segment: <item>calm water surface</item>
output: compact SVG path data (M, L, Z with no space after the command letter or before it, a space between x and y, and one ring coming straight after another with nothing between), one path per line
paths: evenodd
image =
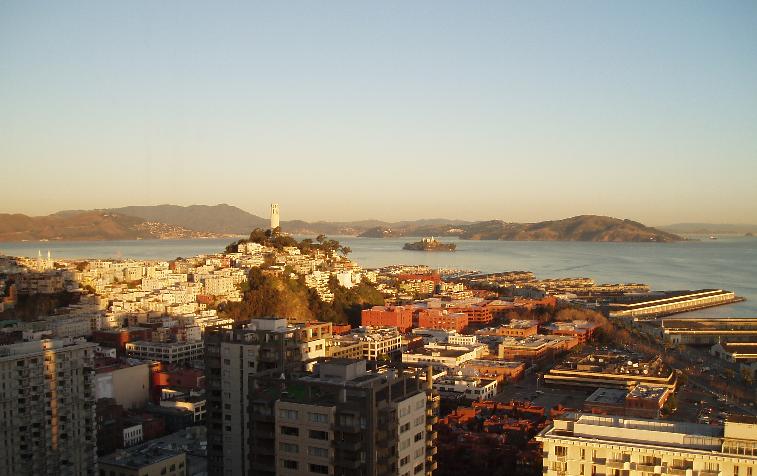
M720 288L732 290L747 298L747 302L699 311L690 315L731 316L757 315L757 238L734 237L666 244L644 243L540 242L479 241L444 239L458 245L455 253L427 253L402 250L402 245L410 238L384 239L338 237L340 241L352 248L351 257L364 267L375 267L393 264L423 264L434 267L451 267L491 272L509 270L530 270L539 278L581 276L593 278L596 282L643 282L658 290ZM49 248L54 258L105 258L170 259L217 252L232 240L224 239L199 239L195 240L145 240L137 241L0 243L0 252L10 255L35 257L40 249L44 255Z

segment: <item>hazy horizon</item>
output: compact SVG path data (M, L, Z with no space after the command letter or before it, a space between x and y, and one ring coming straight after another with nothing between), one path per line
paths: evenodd
M316 217L308 219L294 216L290 217L286 216L286 210L282 209L281 222L293 221L320 222L347 222L370 221L379 221L395 223L400 222L411 222L425 220L446 220L454 222L477 222L493 220L500 220L508 222L515 222L528 223L566 219L572 217L592 214L575 214L563 216L547 217L536 219L528 219L516 220L505 217L491 217L473 218L442 216L423 216L395 219L384 218L380 216L367 216L350 219L341 218L337 216L329 218L322 218ZM60 209L44 215L28 215L32 216L44 216L61 212L87 211L105 209L115 209L132 206L139 207L162 206L179 206L183 207L196 206L216 206L225 205L238 208L246 212L267 220L270 216L269 211L263 211L247 208L224 202L216 204L190 203L186 204L168 203L144 204L134 204L111 207L94 207L90 209ZM638 221L647 226L658 227L677 225L725 225L748 226L757 226L757 223L743 222L680 222L648 223L633 217L596 214L602 216ZM0 211L0 213L18 213Z
M282 205L282 219L345 221L369 219L396 221L438 217L474 221L490 219L530 222L589 214L628 218L653 226L694 222L734 224L757 224L757 2L697 3L676 0L668 2L430 2L226 2L211 5L200 2L6 2L0 5L0 155L4 167L0 212L39 216L67 209L115 208L142 204L231 204L265 218L270 201Z

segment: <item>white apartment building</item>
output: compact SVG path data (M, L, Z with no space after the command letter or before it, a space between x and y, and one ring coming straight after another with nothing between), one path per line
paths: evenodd
M466 399L480 401L491 399L497 394L497 381L494 379L479 378L474 376L468 376L456 375L454 376L446 376L434 381L433 386L442 396L462 396Z
M544 475L579 475L636 476L668 475L683 476L757 476L757 419L750 417L731 417L722 427L690 423L581 414L566 414L536 436L543 444Z
M182 363L203 358L204 350L204 346L202 341L187 342L155 342L137 341L124 344L128 357L143 360L150 360L159 361L171 364L176 363Z
M80 340L63 339L29 342L0 346L0 428L0 474L45 476L94 474L96 469L96 440L95 397L93 377L95 344Z
M123 429L123 440L125 448L141 443L143 440L143 428L141 423L131 426L127 427Z

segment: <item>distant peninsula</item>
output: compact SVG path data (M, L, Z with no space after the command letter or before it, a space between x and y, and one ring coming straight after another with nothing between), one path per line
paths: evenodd
M365 237L392 237L433 235L442 236L456 236L462 239L475 240L542 241L581 241L604 242L672 242L684 240L680 236L641 224L635 221L595 215L584 215L560 220L531 223L512 223L496 220L454 225L440 225L396 228L376 227L367 230L359 235Z
M107 209L62 211L51 215L34 217L20 214L0 214L0 242L39 241L87 241L110 240L214 238L236 237L249 234L251 229L268 227L269 219L249 213L231 204L181 206L175 205L135 206ZM468 240L559 241L628 242L673 242L683 240L679 235L644 225L635 221L595 215L583 215L560 220L531 223L516 223L499 220L473 222L462 220L434 219L394 222L367 220L338 222L289 220L281 220L281 230L289 234L302 235L356 236L377 238L434 236L439 237L455 237Z

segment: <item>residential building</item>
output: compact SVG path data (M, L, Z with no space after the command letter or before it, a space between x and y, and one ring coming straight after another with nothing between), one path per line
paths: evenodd
M491 399L497 394L497 379L492 379L482 378L470 375L454 375L452 376L445 376L434 381L433 386L443 398L456 398L460 397L467 400L481 401Z
M186 474L186 454L182 451L168 448L148 442L142 445L118 451L100 458L99 463L100 474L105 475L134 476L182 476Z
M521 379L525 371L525 364L521 362L506 361L490 359L475 359L466 361L461 365L462 369L469 369L474 371L480 377L497 380L498 385L507 382L513 382Z
M444 367L451 369L458 367L467 361L476 359L482 356L485 346L460 346L444 344L429 344L422 348L407 351L402 354L402 362L407 363L414 364L418 363Z
M204 345L202 341L182 342L157 342L137 341L124 344L127 355L131 358L150 361L155 360L169 364L186 363L195 360L202 360L204 351Z
M0 375L3 383L0 389L0 405L3 411L0 426L0 474L7 475L51 476L64 475L93 475L97 467L96 450L95 399L93 361L96 345L82 340L61 339L18 343L0 347Z
M757 474L757 420L753 417L730 417L723 427L690 423L581 414L564 414L539 433L536 438L543 443L543 466L545 475L596 475L640 476L654 474L712 476L744 476Z
M250 384L258 390L252 393L249 403L252 409L250 466L252 475L300 475L327 474L337 476L411 475L428 474L433 470L433 457L427 455L435 452L429 414L434 412L434 401L424 389L416 374L386 368L368 373L365 360L332 359L319 364L315 375L275 382L265 381Z
M447 311L451 313L463 313L467 315L469 324L487 324L491 323L493 319L491 309L484 305L470 305L468 306L454 306L447 308Z
M468 325L468 315L464 313L451 313L446 310L438 309L423 309L418 312L418 327L425 328L436 329L453 330L461 333Z
M482 329L476 332L477 334L482 335L516 337L522 338L538 334L538 321L532 320L512 320L506 324L491 328Z
M413 311L411 307L395 306L375 306L370 309L364 309L361 313L361 326L368 327L395 327L402 333L407 332L412 328L413 322Z
M318 358L326 356L326 341L330 336L330 324L314 325L288 325L286 318L255 318L246 323L238 324L233 328L207 328L205 335L206 353L205 357L208 439L208 469L210 475L250 475L250 447L246 443L249 439L249 415L247 399L249 395L249 377L253 375L279 376L284 372L303 370Z
M97 357L95 361L95 394L97 399L104 398L112 398L126 409L132 409L142 407L148 402L150 394L150 364L146 362L123 359Z

